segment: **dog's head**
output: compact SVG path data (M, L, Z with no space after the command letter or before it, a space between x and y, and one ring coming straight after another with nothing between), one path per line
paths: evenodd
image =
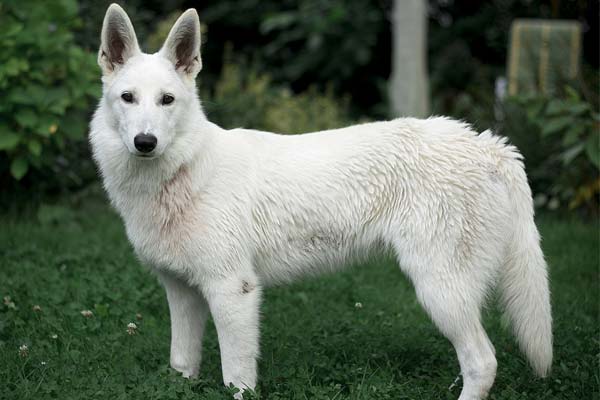
M179 124L186 120L185 115L191 111L197 101L195 78L202 66L200 55L200 24L196 10L190 9L183 13L173 26L161 50L154 54L145 54L140 50L134 29L128 16L120 6L113 4L108 8L104 19L101 36L101 44L98 55L98 62L102 70L103 90L105 112L109 114L114 128L131 154L138 157L152 159L160 156L176 137L178 132L183 128Z

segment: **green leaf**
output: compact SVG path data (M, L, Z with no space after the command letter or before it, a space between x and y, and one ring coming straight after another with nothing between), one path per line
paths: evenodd
M35 131L38 134L45 137L49 137L51 134L55 133L58 126L58 119L52 115L46 114L42 114L39 118Z
M267 17L260 25L260 30L262 34L267 34L275 30L288 28L296 22L298 18L298 12L289 11L287 12L281 12Z
M101 85L99 84L91 84L86 87L85 94L86 92L86 94L95 98L99 98L101 96L102 90Z
M30 64L25 60L14 58L9 58L3 66L3 71L6 76L14 76L18 75L20 71L24 71L28 69Z
M14 88L7 93L6 100L11 103L15 104L26 105L31 105L36 103L36 97L31 95L25 91L20 88Z
M68 90L64 86L52 88L47 90L44 98L45 102L44 103L47 108L52 112L60 115L64 114L65 110L71 102Z
M580 96L578 92L572 87L567 85L566 87L565 85L565 91L568 97L571 99L579 101L580 100Z
M568 116L564 116L566 117L561 117L552 119L542 125L541 136L549 136L560 132L565 130L569 125L573 124L573 118Z
M29 167L28 162L26 158L22 156L16 158L11 162L10 169L11 175L17 180L22 179L27 172Z
M23 28L23 24L18 22L15 19L11 18L9 19L2 22L4 22L3 31L3 36L5 37L14 36L21 32Z
M28 108L22 108L15 113L14 117L19 125L29 128L33 128L36 124L38 119L36 113L32 110Z
M579 123L581 124L572 125L574 126L570 127L566 133L563 138L563 145L565 146L569 146L574 144L578 141L580 140L581 133L582 135L586 129L586 125Z
M109 306L106 304L95 304L94 307L97 316L102 317L107 317L109 314Z
M543 100L537 99L532 99L531 102L525 104L526 108L526 112L528 117L530 121L535 121L543 109L545 104Z
M76 139L80 139L84 137L88 127L87 120L84 113L71 111L63 117L61 125L61 130L66 133L69 138Z
M580 102L574 104L570 106L568 110L571 114L576 115L580 115L585 113L591 110L590 104L589 104L585 102Z
M563 100L558 99L554 99L549 102L547 107L546 110L546 115L551 116L555 116L559 114L564 113L568 108L568 107Z
M10 150L16 147L19 141L20 137L16 133L4 130L0 126L0 150Z
M560 156L563 162L563 165L567 166L568 165L584 150L584 143L579 143L564 151Z
M600 170L600 139L597 131L594 131L590 136L587 141L585 147L586 153L591 162Z
M41 143L38 141L34 139L33 139L28 142L28 146L29 150L31 153L32 154L39 157L41 153L42 149Z

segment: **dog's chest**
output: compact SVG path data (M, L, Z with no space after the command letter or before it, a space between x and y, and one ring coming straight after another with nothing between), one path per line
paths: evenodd
M174 175L174 176L163 184L153 200L154 215L153 216L154 222L162 235L169 235L174 230L183 228L187 222L191 222L196 208L195 203L196 198L193 193L191 179L189 169L185 166L181 166Z
M189 169L183 165L172 177L161 185L157 191L149 195L131 196L125 203L126 207L119 207L125 222L128 236L136 252L143 261L157 267L165 266L169 267L180 262L187 256L186 249L195 230L197 230L199 225L198 208L200 201L198 195L193 192Z

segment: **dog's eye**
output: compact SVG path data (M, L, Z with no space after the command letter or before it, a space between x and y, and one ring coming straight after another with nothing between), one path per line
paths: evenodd
M126 102L127 103L132 103L133 101L133 96L131 92L123 92L121 95L122 100Z
M162 105L166 105L171 104L174 100L174 96L173 96L169 94L164 94L161 101Z

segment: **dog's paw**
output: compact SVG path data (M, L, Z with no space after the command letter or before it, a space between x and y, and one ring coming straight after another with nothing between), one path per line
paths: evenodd
M198 368L187 366L189 365L185 365L182 363L178 363L171 361L170 365L173 369L182 374L183 377L188 379L192 379L197 377L198 375Z
M232 397L236 400L243 400L243 395L242 391L240 391L236 393Z

